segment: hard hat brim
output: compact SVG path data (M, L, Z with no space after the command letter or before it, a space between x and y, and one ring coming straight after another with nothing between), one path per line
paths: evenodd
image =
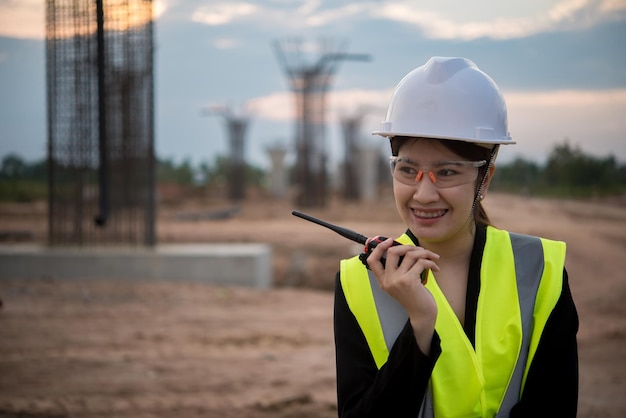
M396 136L416 138L424 138L442 140L449 140L473 143L483 145L500 145L517 144L511 137L500 139L482 139L461 137L443 136L430 134L426 135L416 135L415 133L380 131L373 131L371 135L376 135L388 138L396 137Z

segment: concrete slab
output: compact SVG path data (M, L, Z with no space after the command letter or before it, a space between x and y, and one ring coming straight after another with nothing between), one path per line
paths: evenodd
M88 279L103 278L107 279L182 280L197 281L227 285L251 286L258 288L271 288L273 275L271 246L264 244L217 244L185 244L159 245L153 248L111 248L103 247L89 248L75 247L54 248L38 245L22 245L0 246L0 278L49 278Z

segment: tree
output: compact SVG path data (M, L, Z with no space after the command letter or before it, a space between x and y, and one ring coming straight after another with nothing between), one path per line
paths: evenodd
M188 159L184 160L182 164L177 166L170 158L165 160L158 160L157 165L157 182L167 182L176 183L182 185L193 185L194 171L189 160Z
M14 154L9 154L3 158L2 163L0 169L0 178L5 179L14 180L23 179L26 171L26 164L18 155Z
M513 162L507 165L498 165L493 183L496 187L505 187L510 189L527 191L535 186L540 182L541 174L541 169L536 163L528 161L518 156Z

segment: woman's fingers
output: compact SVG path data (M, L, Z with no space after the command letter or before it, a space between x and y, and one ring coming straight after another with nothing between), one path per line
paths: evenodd
M435 263L439 259L439 255L422 247L410 246L396 246L388 248L386 257L391 266L396 266L397 269L405 272L412 269L415 265L419 265L424 269L432 269L439 272L439 266Z
M389 239L380 243L371 252L367 260L370 270L375 274L379 287L402 305L409 315L414 326L425 321L434 324L437 312L437 308L432 295L425 286L428 270L440 271L437 262L439 255L421 247L402 245L393 245L393 240ZM386 257L385 267L381 262L381 257Z
M378 244L371 252L367 260L368 265L373 272L379 277L384 277L386 272L397 272L404 274L410 271L419 275L422 271L429 270L439 271L439 267L436 262L439 258L439 255L422 247L403 245L394 245L393 239L388 239ZM385 257L385 265L380 261Z
M381 270L384 270L381 260L384 256L387 251L393 244L393 239L387 239L376 246L370 253L367 259L368 266L376 273ZM366 247L367 246L372 239L371 239L366 243Z

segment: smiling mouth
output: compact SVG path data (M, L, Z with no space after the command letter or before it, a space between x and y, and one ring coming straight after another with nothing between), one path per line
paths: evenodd
M447 212L447 210L445 209L434 211L421 211L413 209L412 208L412 212L416 217L424 219L431 219L438 218L444 216Z

